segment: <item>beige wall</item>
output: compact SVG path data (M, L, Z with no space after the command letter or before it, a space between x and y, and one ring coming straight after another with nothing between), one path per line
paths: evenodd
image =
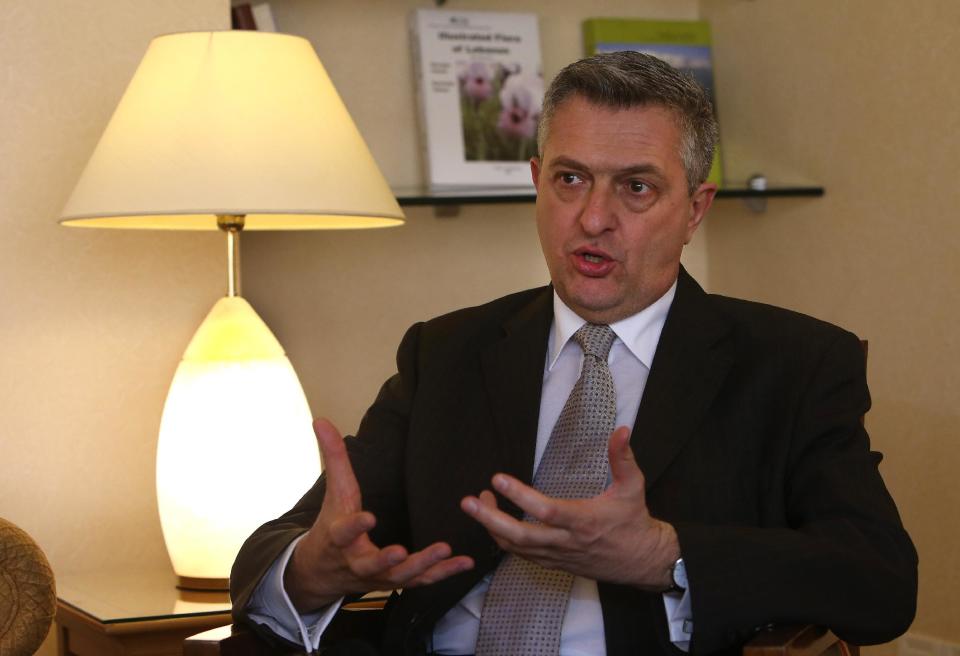
M46 551L56 572L113 565L161 565L168 562L160 533L153 482L156 434L166 389L187 339L222 289L221 243L210 236L87 231L61 228L54 221L152 35L172 31L227 27L227 0L97 0L0 0L0 357L0 514L29 531ZM51 639L41 653L55 653Z
M775 179L821 182L828 190L824 199L772 201L767 215L751 215L732 205L713 212L708 248L710 285L715 291L754 298L790 307L842 324L870 341L869 378L875 404L866 421L875 447L887 454L882 469L920 552L920 611L912 631L960 641L960 558L960 483L958 358L960 255L960 194L956 180L960 162L960 85L958 81L960 6L955 0L927 0L911 3L869 0L764 0L707 0L701 3L704 16L712 21L727 169L743 177L759 169Z

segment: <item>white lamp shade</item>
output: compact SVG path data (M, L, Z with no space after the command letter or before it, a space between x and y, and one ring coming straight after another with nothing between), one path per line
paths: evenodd
M244 230L384 227L403 223L403 213L309 42L297 36L247 31L168 34L154 38L60 216L63 224L93 227L217 230L216 215L246 215Z
M249 304L238 296L219 300L198 330L187 349L172 382L162 416L157 456L157 494L164 538L176 573L182 577L201 579L226 579L241 544L258 526L290 509L321 473L319 453L311 427L311 413L296 374L278 342Z

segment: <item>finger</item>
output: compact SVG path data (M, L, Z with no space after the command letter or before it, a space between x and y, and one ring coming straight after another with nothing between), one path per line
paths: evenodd
M372 543L368 543L373 550L366 552L355 558L348 559L350 568L356 576L380 587L403 587L412 579L422 576L429 570L450 557L451 549L447 543L436 543L420 551L410 554L400 545L392 545L377 552ZM451 567L455 568L466 563L457 560Z
M327 496L340 509L347 512L360 510L360 492L342 436L332 423L323 418L318 418L312 423L320 450L326 476L327 486Z
M573 504L567 500L553 498L545 495L528 485L511 476L504 474L496 474L491 481L495 489L513 502L527 514L545 524L565 528L571 527L579 518L577 504Z
M331 522L329 528L330 538L334 545L343 548L349 545L362 535L373 529L376 524L374 514L367 512L360 512L338 517Z
M364 535L354 544L344 550L348 566L353 575L362 580L373 581L387 581L389 571L394 567L402 563L409 557L406 549L399 545L391 545L380 550Z
M480 493L479 498L480 502L489 507L496 509L498 506L495 495L488 490L485 490Z
M385 575L388 581L395 586L402 586L408 581L421 575L435 565L451 556L451 547L445 543L435 543L425 548L409 555L404 559L394 564Z
M407 581L403 587L414 587L431 584L468 570L474 568L474 562L472 558L465 556L459 556L442 560L419 575Z
M543 524L536 524L518 520L512 516L482 502L476 497L468 496L462 500L461 507L467 514L484 526L495 540L508 542L521 547L526 546L546 546L560 544L569 538L569 532L565 529L555 527Z
M613 484L619 491L626 493L643 493L645 482L644 476L637 463L633 452L629 445L630 431L626 426L620 426L612 434L608 443L608 456Z

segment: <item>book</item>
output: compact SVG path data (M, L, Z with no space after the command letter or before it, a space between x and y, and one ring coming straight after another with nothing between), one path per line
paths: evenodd
M590 55L606 52L629 50L641 52L661 58L672 66L693 76L708 93L716 116L717 108L712 60L710 27L708 21L661 21L657 20L596 18L585 20L583 26L585 54ZM719 143L715 151L708 180L722 186L723 178Z
M536 134L544 90L537 19L534 14L420 9L410 15L410 29L427 183L433 189L492 187L532 188L529 160L536 155Z
M251 10L253 15L257 30L265 32L276 32L277 30L271 7L268 2L266 2L251 5Z
M264 2L256 4L243 2L234 4L231 8L231 28L237 30L254 30L270 32L276 32L276 27L271 8L269 3Z
M237 30L257 30L255 18L253 14L251 5L248 2L231 7L231 28Z

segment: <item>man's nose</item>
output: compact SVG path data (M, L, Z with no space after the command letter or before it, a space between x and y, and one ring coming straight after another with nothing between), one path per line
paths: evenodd
M585 233L589 235L596 235L614 228L617 222L616 200L613 189L610 185L598 183L593 186L587 196L585 205L581 214L580 223Z

